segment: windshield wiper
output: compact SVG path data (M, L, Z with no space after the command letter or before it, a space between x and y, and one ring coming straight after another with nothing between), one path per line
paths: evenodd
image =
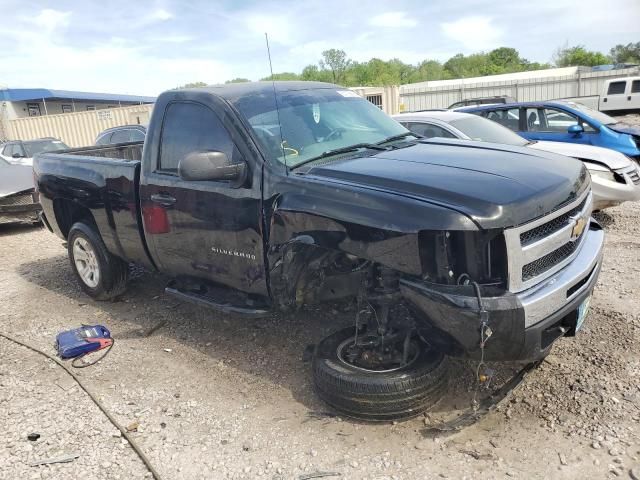
M377 142L377 145L381 145L389 142L406 138L408 136L413 136L419 139L420 138L425 138L421 135L409 131L407 132L389 137L379 142Z
M291 167L296 168L317 160L335 155L342 153L346 153L363 149L372 149L382 151L387 151L388 147L384 147L378 144L366 143L360 143L352 145L348 146L334 149L326 151L319 155L303 161Z

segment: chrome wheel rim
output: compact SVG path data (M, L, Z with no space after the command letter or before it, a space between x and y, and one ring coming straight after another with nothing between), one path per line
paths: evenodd
M84 284L91 288L96 288L100 279L100 270L98 260L95 251L88 241L81 237L77 237L74 241L72 249L73 253L73 259L78 273Z
M346 354L346 350L355 344L356 337L354 336L343 341L337 348L337 356L339 360L346 365L359 370L371 373L387 373L397 371L412 365L418 358L419 354L419 347L416 342L412 341L410 354L407 363L403 365L391 366L387 368L379 368L373 369L360 366L349 360ZM365 335L364 342L372 342L378 340L374 335Z

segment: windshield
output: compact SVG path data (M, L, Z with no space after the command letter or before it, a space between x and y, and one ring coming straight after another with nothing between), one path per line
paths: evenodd
M608 125L618 123L618 121L612 117L606 114L596 110L590 108L580 103L571 102L567 102L568 106L583 113L593 119L603 124Z
M247 119L267 155L291 168L326 152L359 144L380 142L390 137L410 132L386 115L378 107L349 90L319 89L280 92L277 97L278 105L277 112L274 102L263 99L256 99L252 102L239 102L235 105Z
M526 146L529 142L509 129L493 121L474 115L470 115L467 117L450 121L449 123L473 140L495 143L505 144L515 146Z
M36 154L46 152L52 152L64 150L69 149L69 147L61 141L57 140L43 140L41 141L27 142L23 142L24 147L25 151L27 157L32 157Z

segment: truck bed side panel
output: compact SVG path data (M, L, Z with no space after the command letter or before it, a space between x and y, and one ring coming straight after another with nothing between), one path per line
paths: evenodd
M44 154L37 157L34 163L34 171L38 184L43 210L57 235L65 239L65 233L59 224L60 220L56 215L56 207L62 202L70 202L90 211L108 250L115 255L126 260L152 266L140 228L138 212L137 183L139 179L140 161L92 157L66 153L64 154Z

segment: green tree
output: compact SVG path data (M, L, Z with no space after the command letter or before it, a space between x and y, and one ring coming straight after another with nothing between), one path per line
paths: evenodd
M225 84L236 83L241 83L250 82L250 80L245 78L241 78L239 77L229 80L225 81Z
M316 65L307 65L303 70L300 76L300 80L311 81L315 81L332 82L333 80L332 73L327 70L322 70Z
M585 46L579 45L572 47L565 46L557 49L553 56L554 63L557 67L578 66L595 66L610 63L610 58L600 52L586 50Z
M275 81L282 80L299 80L301 76L297 74L292 72L283 72L281 73L276 73L267 77L260 79L264 81L268 81L275 80Z
M339 83L344 81L345 73L351 62L347 57L344 50L332 49L322 51L322 59L319 63L320 69L325 70L329 70L332 75L333 83Z
M415 83L427 81L448 79L450 76L441 63L435 60L424 60L415 67L409 78L407 83Z
M208 86L208 84L204 82L191 82L193 83L188 83L184 85L177 87L178 89L193 88L197 88L204 87Z
M610 50L610 54L611 58L614 63L635 63L640 64L640 41L635 43L629 43L626 45L619 44L614 47Z

